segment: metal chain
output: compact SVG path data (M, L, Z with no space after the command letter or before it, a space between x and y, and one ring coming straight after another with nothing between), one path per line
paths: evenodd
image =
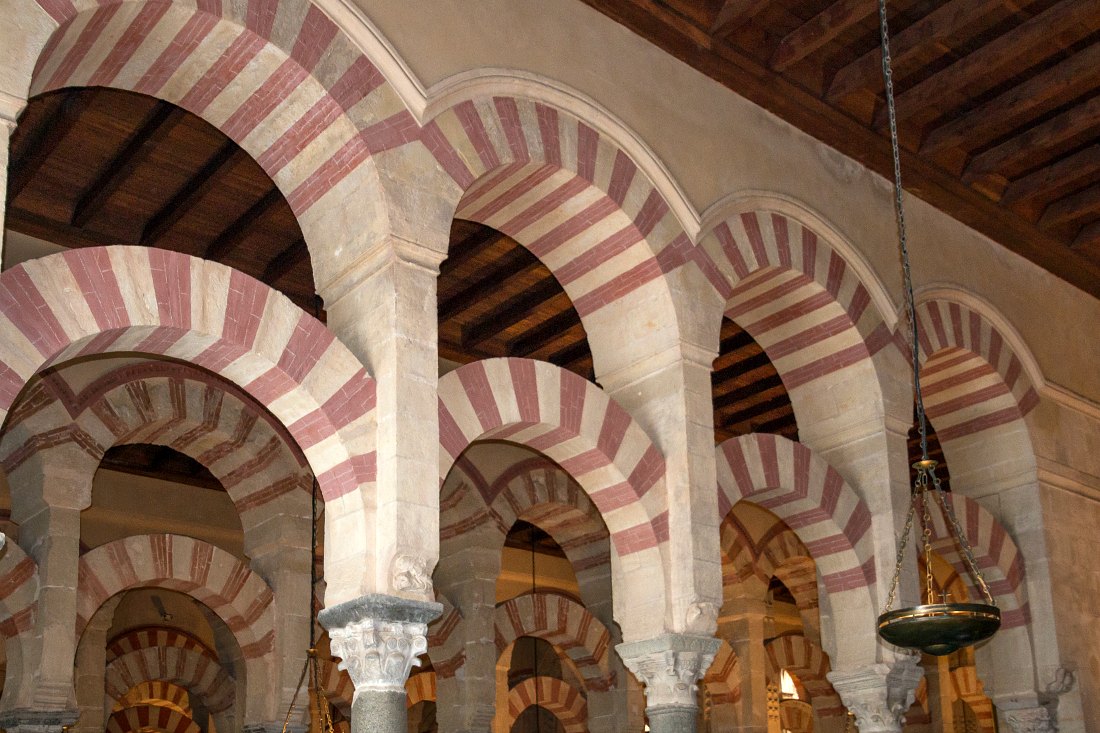
M919 487L919 494L916 500L920 502L922 511L921 516L922 535L925 566L926 598L928 603L935 603L935 594L933 570L931 538L932 538L932 523L929 509L928 490L927 486L928 478L925 471L919 469L916 483Z
M910 502L903 532L899 543L894 572L885 606L882 612L883 614L887 613L891 610L896 599L896 594L898 586L906 548L913 523L915 504L914 502Z
M946 496L937 477L933 473L932 478L934 486L934 491L944 515L951 524L954 530L955 539L962 551L966 562L988 604L995 607L997 605L992 595L985 579L974 557L972 547L967 539L950 503L946 501Z

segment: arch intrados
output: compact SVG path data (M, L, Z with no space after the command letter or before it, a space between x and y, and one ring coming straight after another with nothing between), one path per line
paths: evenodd
M177 647L137 649L121 655L108 662L105 673L107 695L119 703L136 686L144 682L166 682L182 688L202 700L211 713L219 713L231 708L236 697L235 681L216 660L195 650Z
M200 733L200 728L192 719L168 707L152 705L139 705L114 712L108 720L106 727L107 733L137 733L143 731L154 731L158 733Z
M125 708L146 704L156 704L168 707L189 717L192 713L189 702L189 693L187 689L174 683L163 681L146 681L137 684L116 701L112 713Z
M567 733L583 733L587 728L587 703L583 693L562 680L543 676L527 678L512 688L508 695L507 706L509 717L509 730L528 708L536 705L553 714L559 721Z

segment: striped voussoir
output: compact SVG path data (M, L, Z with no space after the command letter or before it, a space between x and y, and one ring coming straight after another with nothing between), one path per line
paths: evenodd
M440 459L441 485L458 456L475 440L491 438L523 444L552 458L586 490L610 531L613 543L620 556L646 551L656 553L659 544L667 541L667 510L663 487L665 464L662 454L630 415L595 385L570 372L545 362L505 357L470 363L444 376L439 383ZM660 567L658 556L654 554L654 567Z
M343 495L374 481L374 383L361 364L321 323L296 307L286 297L250 277L219 264L160 249L118 246L73 250L24 263L0 274L0 337L9 347L0 366L0 417L4 417L27 380L41 368L84 355L111 352L155 353L195 364L235 384L270 411L288 429L309 462L326 500Z
M443 613L428 625L428 657L437 676L441 678L449 678L454 676L456 672L465 663L465 635L462 627L464 619L459 611L443 595L437 595L437 600L443 607Z
M544 103L506 96L464 101L438 115L423 128L422 142L464 192L456 216L490 225L522 243L552 271L582 318L627 295L675 268L694 248L664 198L631 158L609 138L578 119Z
M951 683L956 697L969 707L977 720L979 733L995 733L997 729L995 709L992 702L985 693L983 684L978 677L976 667L972 664L958 666L951 671Z
M891 334L864 284L839 252L807 226L786 215L767 211L752 211L729 217L701 239L700 246L707 257L698 259L704 274L727 303L726 315L746 330L765 350L789 390L865 360L891 342Z
M236 684L234 680L215 659L194 649L170 647L149 647L128 652L117 657L107 664L105 676L105 693L111 700L120 701L135 686L148 681L164 681L183 687L192 695L200 699L211 713L219 713L230 708L234 704Z
M828 656L813 642L801 634L789 633L774 638L765 643L768 680L778 686L780 680L780 671L785 670L798 679L809 695L817 714L824 717L844 715L846 710L839 696L829 682L826 676L830 669Z
M58 26L39 57L30 92L34 94L68 86L106 86L134 91L167 100L205 119L248 151L285 193L294 213L302 216L376 153L417 140L420 127L378 70L318 7L305 0L162 2L90 2L83 0L38 0ZM307 242L317 236L303 220Z
M766 588L773 577L778 577L791 592L799 609L807 610L819 607L816 568L809 551L795 533L779 519L755 541L739 520L735 509L725 517L720 527L720 543L723 554L723 576L725 584L741 583L753 577Z
M564 663L571 665L587 691L601 691L610 689L615 680L609 670L609 647L611 638L608 629L581 605L563 595L540 591L519 596L497 606L495 613L495 640L498 653L502 652L520 637L529 636L544 640L555 648Z
M343 716L350 719L351 709L354 693L354 686L347 672L339 669L336 659L325 659L318 656L318 670L320 685L329 702L337 708Z
M588 730L587 723L587 705L585 697L576 689L563 680L544 676L526 678L512 688L508 695L508 726L510 730L521 714L531 706L536 705L553 714L557 719L564 733L584 733Z
M1031 621L1026 587L1024 560L1016 545L1001 523L977 502L956 492L946 496L973 550L975 559L1002 614L1002 628L1025 626ZM947 530L942 512L932 512L932 543L934 551L951 564L965 584L969 598L976 601L984 598L972 579L965 560L952 536Z
M956 302L939 300L920 302L916 308L922 356L926 360L921 372L922 390L928 415L935 423L937 437L943 442L1013 422L1030 412L1038 403L1038 393L1020 358L1013 350L1006 338L982 314Z
M247 563L212 545L189 537L167 534L130 536L98 547L81 556L78 571L77 612L77 635L81 633L88 621L104 601L120 592L136 587L159 587L186 593L205 605L221 618L235 636L245 659L257 658L271 652L274 641L273 591L261 578L250 570Z
M870 586L876 578L871 533L871 514L862 500L827 463L802 444L772 434L750 434L725 441L717 447L719 510L725 516L737 501L746 500L769 510L785 522L797 535L817 565L825 588L832 593Z
M436 674L431 670L413 673L406 682L405 686L407 697L407 707L411 707L423 701L436 701Z
M111 712L115 712L127 708L147 704L154 704L175 709L189 717L193 717L188 689L166 681L156 680L143 682L136 685L115 702Z
M0 555L0 639L12 638L33 627L39 590L38 566L11 537L8 537L3 551Z
M114 712L108 720L105 733L200 733L201 729L191 718L171 707L146 704L127 708Z
M719 647L714 660L701 682L704 689L713 705L735 704L741 701L741 678L739 659L728 641L719 638Z
M493 524L499 533L506 534L510 528L487 508L490 501L489 484L467 452L463 453L455 461L442 485L440 492L440 542L443 544Z
M547 459L537 456L512 466L494 482L490 490L493 499L490 511L499 520L497 525L511 528L518 519L537 526L551 536L563 550L576 573L607 565L610 561L609 548L609 533L590 497L567 473Z
M0 460L9 474L36 451L55 444L44 436L69 435L90 453L89 458L97 464L107 448L116 445L144 443L168 446L189 456L208 468L230 495L247 531L268 518L248 513L296 490L303 506L311 489L312 476L301 453L285 428L238 389L205 372L184 365L156 361L115 369L76 394L61 378L45 378L31 388L50 391L54 400L63 404L64 410L41 409L31 414L20 410L20 436L25 442L9 451L5 441L0 443Z
M147 648L172 647L194 651L207 656L212 659L216 659L217 655L210 647L193 635L178 629L166 627L146 627L126 632L116 637L107 644L106 659L108 663L122 655Z
M800 700L781 700L779 707L780 729L792 733L808 733L814 729L814 709L810 704Z

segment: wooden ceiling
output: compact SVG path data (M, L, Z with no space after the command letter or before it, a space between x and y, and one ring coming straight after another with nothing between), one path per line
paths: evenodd
M142 95L106 89L72 89L33 98L12 138L7 224L12 229L71 248L119 243L160 247L224 262L265 282L324 319L300 229L284 198L250 157L206 122L170 105ZM522 245L496 230L472 221L454 220L449 255L442 265L438 284L440 357L458 363L505 356L540 358L593 380L593 363L585 329L570 300L551 272ZM712 379L716 442L751 432L773 432L797 440L797 425L785 387L763 349L733 321L724 318ZM200 466L168 449L145 445L114 448L105 458L104 467L217 489L217 480Z
M1095 297L1100 297L1100 2L1092 0L889 0L891 49L906 189ZM582 0L684 62L820 140L893 180L883 89L877 0Z

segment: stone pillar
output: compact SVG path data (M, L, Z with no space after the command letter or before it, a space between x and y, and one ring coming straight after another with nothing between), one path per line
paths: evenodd
M1055 733L1058 729L1055 717L1047 707L1041 706L1006 710L1001 711L1001 715L1010 733Z
M835 670L828 673L827 677L846 706L855 715L859 733L902 733L906 713L915 700L915 692L923 673L917 656L903 656L889 663L880 663L849 670Z
M121 599L121 595L108 599L87 625L79 642L76 655L75 683L79 717L72 733L102 733L110 710L105 703L105 682L107 634L113 622L114 611Z
M719 640L709 636L678 634L668 634L652 639L621 644L616 648L625 665L645 685L646 711L651 733L693 733L697 730L698 708L697 684L712 663L719 646Z
M0 263L3 262L4 251L5 213L7 198L7 183L8 175L10 138L17 124L17 120L26 104L26 100L0 92Z
M394 236L380 238L355 269L322 290L328 313L328 326L366 366L376 381L377 471L373 497L372 546L364 557L326 559L326 576L330 587L348 573L367 574L360 587L373 592L386 592L434 602L430 574L438 558L439 525L438 428L438 357L436 283L448 233L442 232L442 245L426 246Z
M723 614L719 621L719 634L731 644L739 663L740 679L740 711L739 730L745 733L765 733L768 728L768 687L766 679L767 663L764 642L767 636L765 626L768 608L765 600L742 598L730 601L730 612Z
M339 668L348 671L355 688L353 699L351 724L353 733L407 733L407 694L404 686L412 667L419 664L418 657L427 650L427 624L442 612L441 604L406 599L378 594L371 594L322 610L318 618L328 631L332 653L340 658Z

